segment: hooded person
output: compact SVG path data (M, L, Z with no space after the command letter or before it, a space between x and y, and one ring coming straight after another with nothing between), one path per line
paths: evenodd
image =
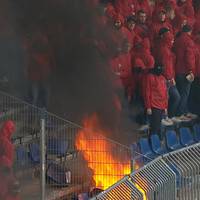
M14 159L14 146L11 141L11 137L13 133L15 130L15 125L13 121L9 120L5 122L4 123L0 131L0 144L1 142L0 149L0 199L5 200L17 200L19 199L18 195L19 189L19 184L16 180L12 172L13 163Z
M163 113L167 112L168 103L168 99L166 81L165 77L162 75L163 71L163 67L157 64L154 68L150 69L148 74L146 77L145 83L144 101L147 114L149 116L150 122L150 130L151 134L157 134L161 136L161 122Z
M151 18L152 14L152 9L150 5L148 0L137 0L136 3L136 11L143 10L144 10L148 17Z
M175 62L176 58L175 55L172 50L173 45L174 41L174 37L170 30L166 28L162 28L159 32L160 38L159 44L157 48L157 51L155 57L156 62L163 66L163 74L165 77L167 81L168 90L169 100L168 114L170 118L174 118L171 120L177 121L179 120L175 117L177 113L177 109L180 101L180 95L176 87L175 76Z
M150 69L154 67L155 61L150 51L150 43L148 38L143 39L145 40L138 40L135 45L134 50L132 54L132 63L133 69L132 69L134 77L134 83L137 87L139 90L139 96L143 98L144 96L144 84L143 84L146 77L146 75L149 70Z
M173 28L173 30L174 36L175 36L179 35L181 31L183 26L188 25L188 21L186 16L177 14L177 12L175 12L174 18L170 21Z
M177 88L180 94L181 98L178 109L178 114L184 119L190 116L188 114L187 116L188 110L187 106L188 100L188 99L191 87L191 83L194 81L195 67L195 45L192 38L191 33L192 35L192 29L189 25L185 25L184 27L183 25L182 31L180 35L176 40L174 46L174 51L176 55L176 63L175 67L176 81Z
M108 18L115 19L113 18L117 15L116 11L114 7L111 3L108 3L105 8L105 14Z
M114 4L115 6L116 11L117 13L122 15L125 18L129 16L137 14L136 13L136 5L135 0L116 0Z
M9 168L10 169L12 168L14 159L14 146L11 141L11 137L13 133L15 130L15 125L13 121L9 120L5 122L4 123L0 131L0 144L1 142L0 149L0 166L2 162L3 163L7 163L7 165Z
M135 29L135 33L140 37L143 39L148 37L149 39L150 35L150 30L149 25L147 21L147 15L145 11L143 10L139 10L137 13L137 23Z
M110 62L111 69L113 73L114 77L113 83L114 85L115 91L120 94L121 97L124 93L124 90L129 102L130 101L131 101L133 94L134 83L133 79L132 70L131 55L130 53L131 47L128 41L126 40L124 40L123 44L119 51L118 50L118 54L111 59Z
M155 14L156 16L154 20L151 25L150 34L151 44L153 49L154 44L156 44L158 42L159 34L160 29L166 27L164 28L168 28L172 33L173 29L172 26L168 20L166 15L166 11L163 9L159 9Z
M178 0L177 5L178 5L177 8L176 13L177 11L177 15L180 15L185 16L188 22L191 26L194 24L195 20L195 14L194 9L192 3L192 1L190 0Z

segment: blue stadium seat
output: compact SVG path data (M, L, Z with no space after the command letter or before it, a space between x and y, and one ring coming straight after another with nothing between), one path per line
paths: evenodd
M182 147L176 135L176 132L173 130L167 130L166 133L166 144L168 149L172 151L175 150L176 150Z
M154 159L154 157L155 159L157 155L152 151L149 143L148 138L141 138L139 141L140 150L142 155L143 155L143 159L145 163L150 161Z
M19 168L23 168L23 169L28 167L30 163L30 159L28 153L25 148L24 146L20 146L16 148L16 167Z
M196 124L193 126L194 134L194 139L196 142L200 142L200 124Z
M180 141L183 146L188 146L194 143L194 141L193 137L189 128L183 127L179 129L180 135Z
M40 163L40 148L38 143L32 143L32 145L31 143L29 147L30 153L30 157L33 163L35 164Z
M153 152L159 155L161 155L167 153L167 149L164 147L162 147L159 137L157 134L153 134L153 136L152 134L150 138L151 142L151 145Z
M47 152L51 154L54 154L59 156L63 156L67 153L68 147L68 141L66 140L64 140L60 138L49 138L47 142Z

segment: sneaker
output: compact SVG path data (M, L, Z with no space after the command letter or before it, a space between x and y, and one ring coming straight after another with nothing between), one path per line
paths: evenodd
M144 131L149 129L149 125L147 124L141 126L137 129L140 131Z
M179 118L182 122L186 122L191 121L191 118L190 118L185 115L181 115Z
M179 118L181 117L173 117L172 120L174 123L181 123L183 121Z
M198 117L196 114L188 113L187 112L186 117L193 119L199 118Z
M164 118L166 119L162 119L162 125L167 126L172 126L174 124L172 120L169 118Z

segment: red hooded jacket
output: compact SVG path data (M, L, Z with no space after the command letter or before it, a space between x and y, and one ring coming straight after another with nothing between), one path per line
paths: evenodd
M177 3L178 7L177 5L177 9L176 13L179 15L182 15L187 17L187 20L190 25L193 25L195 21L195 14L194 9L192 3L193 2L189 0L185 0L187 1L183 3L183 2L180 1Z
M11 137L15 129L15 125L14 125L13 121L9 120L3 124L2 130L1 128L0 133L0 165L1 167L1 163L6 163L7 165L7 167L12 168L14 159L14 146L11 141Z
M166 27L164 28L168 28L172 33L173 31L173 29L171 24L167 19L163 22L162 23L159 19L159 15L162 10L163 12L163 9L159 9L155 14L156 15L155 18L150 27L151 27L150 30L150 37L152 46L154 46L155 43L159 41L156 40L158 40L158 36L160 29Z
M195 62L196 66L195 75L196 76L199 78L200 78L200 34L194 36L195 50Z
M182 32L180 36L176 39L174 46L174 51L176 55L176 60L175 71L176 75L182 74L186 75L191 72L195 73L195 46L191 36L187 33Z
M114 78L114 84L115 88L125 88L125 89L128 94L128 95L132 96L132 92L134 85L132 73L132 67L131 58L131 54L129 53L125 54L121 54L118 56L114 58L110 61L110 63L113 73L115 77Z
M145 85L144 100L146 109L151 108L151 109L154 108L160 109L162 110L167 109L168 105L168 98L167 91L166 80L163 75L158 76L153 74L148 74L146 78Z
M135 0L116 0L115 5L115 6L117 13L118 13L124 16L125 17L132 15L135 15L136 13L136 5Z
M169 32L168 32L164 34L163 38L161 38L161 39L158 46L155 57L156 62L162 65L163 65L164 69L164 75L167 80L171 80L171 79L175 78L175 55L172 51L172 42L174 39L174 35Z
M136 12L138 12L140 10L146 11L145 12L149 18L150 17L152 16L152 9L148 1L149 0L137 0L136 3Z

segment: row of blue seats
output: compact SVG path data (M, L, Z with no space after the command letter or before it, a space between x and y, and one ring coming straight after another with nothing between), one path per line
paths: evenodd
M186 127L180 127L179 132L178 136L175 130L166 130L165 135L165 141L163 145L158 135L157 134L153 134L148 138L140 138L138 144L133 144L132 147L132 156L138 159L141 165L141 161L144 164L154 159L158 156L187 146L191 145L197 142L200 142L200 124L196 124L192 127L193 131L193 134L190 129ZM139 154L137 153L135 152L139 152Z
M46 176L47 180L49 180L51 184L55 184L60 186L64 186L68 185L69 181L69 180L66 179L66 173L65 168L60 164L58 164L54 161L56 160L48 159L48 154L55 155L58 157L66 155L66 154L68 150L68 142L61 139L51 138L47 141L46 167L47 165L46 172ZM34 142L26 146L21 145L16 148L16 156L15 169L16 171L21 170L35 169L33 168L38 165L39 165L40 161L40 147L38 142Z
M16 165L20 167L26 167L31 164L39 164L40 162L40 147L38 142L33 142L28 145L28 149L27 146L21 145L16 148ZM47 142L47 148L46 146L47 152L45 153L50 154L57 155L59 158L59 156L63 156L67 153L68 149L68 142L64 140L55 138L49 138Z

